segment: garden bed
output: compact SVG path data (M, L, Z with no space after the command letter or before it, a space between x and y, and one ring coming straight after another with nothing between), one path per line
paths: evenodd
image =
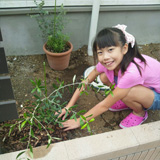
M45 60L46 64L47 83L48 89L48 93L51 93L53 89L52 84L56 82L56 78L59 78L60 81L64 81L65 84L72 83L73 76L76 74L77 76L77 81L80 81L83 75L85 69L93 64L91 58L87 56L87 46L85 46L74 52L72 54L70 63L69 68L63 71L55 71L50 68L47 63L46 56L44 55L22 56L7 56L7 62L8 66L13 88L13 90L15 97L19 114L20 116L25 111L25 107L29 106L34 99L33 95L31 94L32 86L29 79L44 79L43 67L43 63ZM111 112L109 111L96 118L95 122L91 122L91 127L93 134L97 134L120 129L118 125L123 118L131 112L131 109L126 111L118 112ZM103 93L104 92L96 93L92 90L90 90L90 94L87 96L82 96L77 102L78 106L77 110L85 109L88 110L104 98ZM78 129L66 132L56 126L55 127L55 132L51 133L56 137L62 138L62 141L76 138L88 136L90 134L85 130ZM11 152L22 149L26 149L26 145L19 144L18 138L22 136L15 131L12 138L7 138L5 142L2 147L4 152ZM142 53L152 56L160 61L160 44L151 44L147 45L139 46ZM156 121L160 119L159 111L154 112L149 110L149 117L145 123ZM47 144L47 137L43 136L43 135L43 131L41 136L38 132L37 136L39 137L42 136L38 142L33 146L39 146ZM63 101L67 100L68 102L72 95L72 94L67 91L66 90ZM3 129L0 127L1 132L0 136L2 140L4 136L8 132L7 129ZM25 132L30 132L26 130Z

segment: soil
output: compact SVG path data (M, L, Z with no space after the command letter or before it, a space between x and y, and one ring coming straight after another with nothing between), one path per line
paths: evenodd
M87 52L87 46L83 46L83 47L77 50L72 52L71 57L70 64L68 68L63 71L56 71L50 68L47 62L46 55L40 55L18 56L7 56L7 62L12 84L14 94L17 105L17 109L20 117L24 110L26 106L30 106L34 98L31 92L33 88L31 84L30 79L35 80L36 78L39 79L44 80L43 62L46 62L46 72L47 78L48 94L52 92L53 90L52 84L57 82L57 77L61 81L65 81L65 84L72 83L74 74L79 82L83 76L85 69L92 65L93 65L93 61L91 57L88 57ZM103 133L114 130L120 129L118 125L119 125L120 121L126 117L132 110L126 110L119 112L114 112L108 111L100 116L97 117L95 121L90 124L93 134ZM104 99L104 95L103 91L96 93L91 89L88 96L84 95L77 101L78 107L76 110L77 111L84 109L87 111L99 102ZM54 128L55 132L53 133L55 138L57 136L63 140L67 140L91 135L85 130L78 129L65 132L57 126L49 126ZM11 152L16 150L25 149L26 145L19 144L18 140L20 137L17 130L12 137L6 139L5 143L3 143L3 152ZM143 45L139 46L141 53L146 54L157 59L160 62L160 44L149 44L147 45ZM149 117L145 123L156 121L160 119L160 111L148 111ZM3 138L7 134L8 130L1 127L3 123L0 123L0 137ZM36 142L35 146L46 144L47 138L48 137L40 138L40 141ZM72 95L67 92L63 97L63 101L69 101ZM43 137L43 131L38 137Z

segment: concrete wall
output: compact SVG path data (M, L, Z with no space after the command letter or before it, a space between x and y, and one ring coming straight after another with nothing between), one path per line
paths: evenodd
M34 155L34 160L160 160L160 120L155 122L149 123L141 125L134 127L107 132L90 136L83 137L57 143L51 144L47 150L45 146L41 146L33 149ZM15 160L17 155L23 150L0 155L0 159L5 160ZM26 152L21 158L30 158Z
M160 5L152 6L154 5L150 6L102 6L100 10L98 26L98 31L105 27L109 27L118 24L125 24L128 26L127 31L135 36L137 41L139 44L160 43L160 23L159 19L160 15ZM3 41L0 45L5 48L6 55L23 55L40 54L44 53L42 49L43 42L40 35L41 33L39 29L35 20L31 18L26 14L30 12L30 9L26 10L27 9L15 10L14 11L10 10L0 10L0 25L2 32L3 37ZM67 11L67 16L70 20L65 30L70 34L70 40L73 44L75 50L83 46L88 44L89 34L92 7L67 7L68 13Z

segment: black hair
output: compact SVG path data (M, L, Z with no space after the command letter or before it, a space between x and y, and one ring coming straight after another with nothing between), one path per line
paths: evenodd
M126 41L124 33L119 29L117 28L106 28L102 30L97 34L97 35L93 43L93 44L94 62L96 63L98 59L97 56L97 46L100 49L107 47L116 46L121 46L123 47L125 45ZM140 53L138 49L137 43L135 41L135 44L133 48L132 49L131 44L128 44L128 50L126 54L124 55L122 60L120 64L120 68L123 75L130 63L131 62L133 62L137 67L140 73L140 75L142 75L141 72L140 67L134 60L135 57L139 59L146 64L146 61Z

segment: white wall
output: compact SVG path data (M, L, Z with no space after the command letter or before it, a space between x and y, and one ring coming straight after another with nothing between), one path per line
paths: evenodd
M105 27L110 27L117 24L125 24L128 26L127 31L135 36L138 43L139 44L160 43L160 23L159 19L160 15L160 4L158 5L133 5L129 6L124 5L106 6L105 5L100 7L100 11L97 31L98 31ZM16 8L12 9L0 9L0 27L2 31L3 41L0 45L5 48L6 55L22 55L43 54L42 46L43 42L40 36L41 33L37 24L35 20L30 18L27 14L31 12L30 8ZM84 45L88 45L91 18L92 6L69 6L64 8L67 9L67 16L70 20L66 27L66 31L70 36L70 40L73 44L75 50L76 50ZM66 0L67 3L70 0Z
M160 4L160 0L129 0L99 0L102 6L103 5L139 5L156 4ZM0 8L4 8L23 7L28 7L35 6L34 1L35 0L1 0L0 3ZM93 1L94 0L57 0L57 5L61 5L63 2L64 6L75 6L88 5L92 5ZM45 0L46 7L47 6L53 6L54 4L54 0ZM42 0L36 0L40 2Z

